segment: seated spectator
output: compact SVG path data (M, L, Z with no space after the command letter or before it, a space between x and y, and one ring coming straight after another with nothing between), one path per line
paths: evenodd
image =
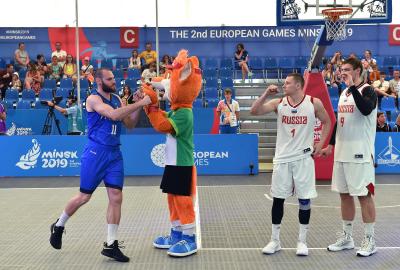
M51 57L56 56L58 60L59 65L62 67L64 66L66 59L67 55L66 51L62 50L61 47L61 42L56 42L55 45L56 50L52 52Z
M333 68L332 63L328 62L327 62L323 71L322 72L323 77L326 84L329 88L332 84L332 86L337 86L335 83Z
M369 50L365 50L364 55L364 60L365 60L369 63L370 67L369 72L373 72L372 65L377 65L376 59L372 58L372 52Z
M334 69L335 69L341 66L344 61L344 59L341 52L339 51L337 51L331 59L331 64L332 64Z
M361 60L361 61L363 68L362 72L360 76L361 81L365 83L369 83L369 70L368 72L370 65L369 67L369 63L364 59Z
M129 104L132 104L133 102L133 98L130 87L128 86L130 85L125 85L123 88L123 94L121 95L121 99L123 103L125 106Z
M132 98L133 103L134 103L138 101L139 101L144 98L144 93L142 87L140 87L142 86L138 87L136 91L133 93Z
M370 68L368 69L369 75L369 81L373 83L375 81L379 80L380 78L380 71L378 70L378 66L375 64L369 64Z
M28 68L28 65L30 61L28 52L25 49L25 44L22 42L18 44L18 48L14 53L14 58L15 70L18 71L22 69L25 70Z
M0 84L1 96L0 98L3 99L5 98L6 91L8 87L9 87L12 80L12 76L14 71L14 68L12 64L7 64L5 69L0 70Z
M391 130L393 132L400 132L400 114L399 114L396 119L396 121L394 125Z
M386 76L384 72L381 72L380 75L380 80L374 81L372 85L378 96L396 97L396 94L393 92L391 92L389 81L386 81L385 78Z
M25 89L30 89L34 90L36 95L38 95L41 89L42 79L42 75L41 77L39 70L38 72L37 66L35 63L31 62L29 65L28 72L26 73L25 84Z
M89 57L85 57L84 59L84 63L81 68L81 77L86 79L91 83L95 82L94 81L94 67L90 64L89 60L90 61Z
M133 69L141 69L141 60L140 58L137 50L133 50L132 52L132 56L129 59L129 64L128 68Z
M150 64L149 68L144 70L141 76L142 77L142 81L147 82L145 83L150 83L152 78L157 76L156 71L156 65L157 64L153 63L151 64Z
M38 54L37 57L37 68L42 77L42 81L44 81L44 78L46 78L48 74L48 68L43 54Z
M53 79L59 81L60 77L62 73L62 67L58 62L58 57L54 55L53 57L52 55L52 62L48 66L49 79Z
M349 54L348 58L351 58L358 59L357 55L353 52Z
M152 50L152 44L148 42L145 46L146 50L140 53L139 57L145 61L145 65L143 66L142 67L142 71L148 68L149 68L150 64L158 62L157 61L157 55L156 51Z
M219 129L220 127L220 134L234 134L238 133L238 129L239 111L240 111L239 104L236 100L232 99L232 90L227 87L224 91L224 96L225 98L218 103L216 111L220 120Z
M382 112L378 112L377 115L377 124L376 131L379 132L389 132L391 131L390 127L386 122L386 117L384 113Z
M160 67L165 69L168 66L172 64L171 57L170 59L169 55L164 55L161 60L160 63Z
M19 74L16 72L14 72L12 76L12 79L10 87L12 89L18 90L20 93L22 90L22 83L20 79L19 78Z
M73 60L73 58L71 54L68 54L66 60L66 61L63 67L63 78L71 78L74 82L75 83L77 79L77 70L76 65Z
M249 77L252 77L253 73L249 70L248 61L248 52L244 49L244 45L240 43L240 44L237 45L237 49L234 55L234 59L235 63L236 64L241 68L242 72L242 81L244 82L246 77L246 73Z
M400 97L400 69L399 71L398 69L393 71L393 79L389 81L389 87L392 93L395 93L397 97Z

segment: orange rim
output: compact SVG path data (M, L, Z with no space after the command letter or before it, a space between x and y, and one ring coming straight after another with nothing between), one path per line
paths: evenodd
M342 16L351 14L353 11L353 9L351 8L330 8L328 9L322 10L322 14L327 18L334 22L336 21Z

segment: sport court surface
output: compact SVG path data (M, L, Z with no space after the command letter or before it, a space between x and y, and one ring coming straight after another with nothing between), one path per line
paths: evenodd
M376 198L377 210L376 240L379 247L378 253L368 258L355 257L355 250L333 253L326 251L326 246L335 240L335 234L341 229L338 195L332 192L326 182L320 182L318 188L319 197L313 201L311 228L308 235L309 257L296 257L295 251L298 229L296 199L289 199L286 204L281 236L283 250L272 256L262 255L261 250L269 240L270 232L270 214L271 202L265 194L269 195L270 174L261 174L257 176L199 176L198 194L200 214L200 237L202 249L195 255L180 259L170 258L165 251L154 249L151 244L154 237L161 233L167 233L169 226L166 199L158 187L160 177L127 177L124 193L123 214L119 235L120 240L125 241L126 248L122 251L132 259L128 264L117 263L99 254L106 236L105 218L107 199L104 188L98 188L91 201L85 206L68 222L62 251L53 250L49 244L49 225L58 217L69 198L77 192L78 178L57 178L26 179L6 178L0 179L0 206L2 210L0 222L0 269L261 269L400 269L400 225L400 204L398 197L400 186L397 182L398 176L377 176ZM356 245L361 243L363 231L358 209L354 234Z

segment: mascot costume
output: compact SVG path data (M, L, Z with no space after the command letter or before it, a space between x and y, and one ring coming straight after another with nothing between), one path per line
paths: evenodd
M198 58L193 56L189 58L187 50L181 50L178 54L169 70L163 78L153 78L152 82L153 86L143 84L144 92L151 97L152 103L144 108L153 128L159 132L167 134L165 151L166 157L165 168L160 187L163 192L167 194L170 219L172 227L170 235L157 237L152 244L157 248L168 249L168 255L178 257L185 257L197 252L197 247L195 233L195 222L194 199L196 188L196 171L193 154L194 149L193 140L193 119L192 104L198 95L202 84L202 78ZM170 101L172 110L168 112L160 110L158 104L158 95L153 89L165 90L164 98Z

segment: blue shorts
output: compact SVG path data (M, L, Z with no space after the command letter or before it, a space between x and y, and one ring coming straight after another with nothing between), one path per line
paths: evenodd
M101 182L103 180L106 187L109 187L122 190L124 181L124 171L122 154L119 147L107 147L89 143L85 148L81 161L80 189L81 193L92 194Z
M221 125L219 126L220 132L220 134L237 134L238 132L238 126L232 127L229 125Z

